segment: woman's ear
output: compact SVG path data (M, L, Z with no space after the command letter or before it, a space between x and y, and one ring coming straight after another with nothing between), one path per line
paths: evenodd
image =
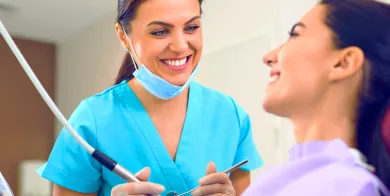
M122 45L125 50L129 50L129 44L128 42L126 33L123 30L122 25L121 25L118 23L116 23L115 27L118 38Z
M364 64L365 57L363 52L360 48L356 47L349 47L342 50L339 55L339 60L332 68L329 76L331 81L336 81L345 79L350 77L353 76L361 71Z

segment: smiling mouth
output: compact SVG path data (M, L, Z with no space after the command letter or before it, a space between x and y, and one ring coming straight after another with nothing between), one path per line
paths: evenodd
M165 64L171 66L175 67L179 67L185 65L188 61L190 59L191 55L188 56L183 58L177 59L161 59L160 61Z
M279 78L280 76L280 74L276 74L270 77L270 83L276 82Z

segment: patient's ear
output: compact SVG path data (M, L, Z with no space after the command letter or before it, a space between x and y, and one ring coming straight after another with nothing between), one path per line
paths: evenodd
M362 71L363 70L364 60L365 59L363 51L360 48L356 47L348 47L339 52L338 56L338 60L332 67L329 75L329 79L332 81L342 80L355 75Z

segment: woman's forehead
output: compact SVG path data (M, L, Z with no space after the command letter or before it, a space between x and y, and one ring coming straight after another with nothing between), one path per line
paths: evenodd
M316 29L317 28L321 28L319 29L326 27L324 21L325 21L326 13L326 6L324 5L317 5L308 11L299 21L306 25L307 27Z
M188 20L200 14L200 8L198 0L147 0L140 5L137 10L137 18L143 20L156 20L168 22L170 21L174 22L176 20Z

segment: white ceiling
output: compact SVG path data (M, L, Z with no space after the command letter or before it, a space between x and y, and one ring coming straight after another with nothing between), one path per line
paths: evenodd
M59 42L74 33L84 28L102 18L108 15L116 12L117 0L0 0L0 5L6 5L15 8L11 11L2 11L0 8L0 19L12 36L22 37L37 40L54 43ZM113 18L113 25L115 21L115 18Z

